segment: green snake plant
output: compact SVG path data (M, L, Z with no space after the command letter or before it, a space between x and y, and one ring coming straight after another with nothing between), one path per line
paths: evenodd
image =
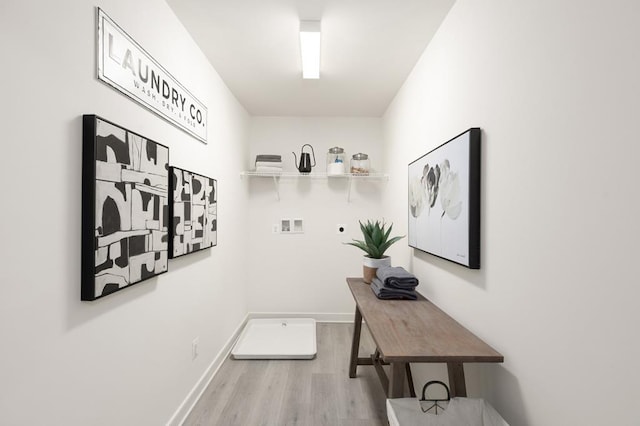
M391 245L404 237L405 236L398 236L389 238L393 225L391 224L386 230L386 223L379 221L373 222L368 219L366 224L359 222L362 233L365 241L353 239L353 242L349 242L345 243L359 248L365 252L367 257L378 259L383 258L385 252Z

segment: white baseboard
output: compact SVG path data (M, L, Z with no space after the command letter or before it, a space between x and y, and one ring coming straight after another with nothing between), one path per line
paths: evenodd
M286 318L310 318L314 319L318 322L334 323L353 322L354 318L354 313L315 313L289 312L285 313L279 312L250 312L248 315L248 319Z
M249 319L276 318L314 318L317 322L336 323L346 323L353 322L354 318L354 313L301 313L255 312L249 312L238 326L190 392L171 418L167 423L167 426L177 426L182 425L220 368L231 352L235 343Z
M177 426L182 425L220 368L230 353L241 332L249 319L248 313L232 334L209 366L171 418L167 423L167 426Z

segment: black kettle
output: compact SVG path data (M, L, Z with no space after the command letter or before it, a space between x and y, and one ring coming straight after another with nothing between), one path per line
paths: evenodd
M299 166L297 167L300 173L307 173L311 172L312 167L316 166L315 154L313 148L310 144L306 144L302 146L301 150ZM313 156L313 164L311 164L311 157L309 153L304 153L304 147L308 145L311 149ZM297 158L295 152L292 152L294 156L295 161L297 164Z

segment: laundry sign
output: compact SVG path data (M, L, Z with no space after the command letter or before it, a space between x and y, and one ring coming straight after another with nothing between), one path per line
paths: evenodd
M206 144L207 138L207 108L121 28L98 7L97 29L98 33L98 56L97 61L98 79L113 87Z

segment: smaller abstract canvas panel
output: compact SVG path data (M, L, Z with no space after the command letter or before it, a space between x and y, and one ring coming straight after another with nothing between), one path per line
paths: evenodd
M134 133L94 115L84 115L83 120L83 154L82 273L81 300L94 300L167 271L168 265L168 196L169 148Z
M182 169L175 167L171 167L170 196L171 236L169 242L169 257L174 258L217 245L217 180Z

